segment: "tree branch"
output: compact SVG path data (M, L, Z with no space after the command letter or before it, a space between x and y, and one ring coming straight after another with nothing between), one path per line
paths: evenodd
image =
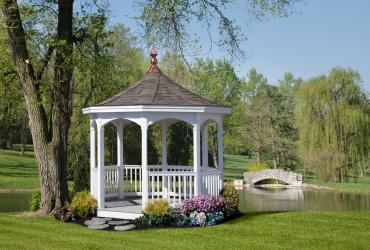
M43 74L47 67L55 48L54 46L50 46L47 51L43 59L42 60L42 65L39 69L36 74L36 80L41 80Z

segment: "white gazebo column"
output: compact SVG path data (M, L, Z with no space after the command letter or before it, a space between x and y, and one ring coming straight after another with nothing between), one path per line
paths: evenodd
M194 188L194 192L195 196L197 196L201 194L201 176L200 159L201 161L200 154L200 133L201 131L200 126L198 123L193 125L193 149L194 157L193 155L194 169L195 175Z
M205 124L202 129L202 167L204 168L208 167L208 123L205 123Z
M142 139L142 208L144 209L146 206L148 202L149 192L149 178L148 174L147 157L147 137L148 123L146 119L144 123L144 124L141 125Z
M118 176L118 195L119 199L123 199L124 198L123 181L124 166L123 165L123 130L124 126L122 121L119 121L117 125L116 124L117 134L117 156Z
M104 151L104 126L98 126L97 136L98 141L97 145L98 157L98 176L97 181L98 179L97 186L97 196L98 208L104 208L105 194L105 180Z
M90 192L96 199L97 197L97 191L96 193L97 187L97 181L98 181L97 177L96 158L96 123L94 119L91 119L90 122Z
M220 183L221 189L223 186L223 127L222 118L217 124L217 128L218 150L218 166L220 174Z
M161 133L162 141L161 139L162 151L162 171L166 171L168 170L167 167L168 166L167 159L167 124L163 124L162 122L161 126L161 130L162 134ZM167 182L168 182L167 176L162 176L162 189L163 195L162 193L163 198L168 198Z

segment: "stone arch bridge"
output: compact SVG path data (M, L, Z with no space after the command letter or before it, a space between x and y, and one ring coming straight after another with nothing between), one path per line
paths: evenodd
M287 171L279 169L267 169L265 170L258 171L252 172L245 172L244 175L244 180L246 185L253 185L258 182L264 180L270 179L274 179L282 181L288 184L288 185L297 186L302 186L303 181L302 174L296 173L291 171Z

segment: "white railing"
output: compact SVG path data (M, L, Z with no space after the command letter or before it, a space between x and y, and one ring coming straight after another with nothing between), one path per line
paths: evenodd
M154 199L164 198L169 200L173 206L185 199L190 197L194 197L195 172L191 171L176 172L166 171L161 172L149 172L149 198Z
M222 183L221 174L222 174L218 169L212 168L204 168L201 173L202 181L201 180L202 186L202 194L204 195L217 196L221 190L222 188Z
M172 165L168 165L166 171L176 172L177 171L193 171L193 167L191 166L184 166ZM148 165L148 170L149 172L153 172L162 171L163 167L164 166L158 165Z
M119 190L119 178L121 173L123 179L122 188L125 195L130 196L142 195L142 172L141 165L126 165L122 168L116 165L112 165L110 166L105 166L105 193L107 198L113 197L117 197ZM192 171L193 167L191 166L178 166L168 165L167 168L167 172L175 173L178 172L187 172ZM162 165L148 165L148 173L162 173ZM122 171L122 173L119 172Z
M124 194L129 196L136 195L141 195L141 191L142 189L141 185L142 181L142 174L141 165L125 165L124 167L123 186L123 190Z
M105 196L109 198L110 197L114 197L118 196L119 174L120 174L119 171L120 171L119 166L113 165L111 166L105 166Z
M175 204L186 198L194 197L195 173L192 166L167 166L166 170L162 172L162 166L154 165L148 165L149 188L149 198L153 199L164 198L170 200L172 204ZM107 198L114 197L118 197L121 190L124 194L124 196L133 196L142 195L142 170L140 165L126 165L123 167L114 165L105 167L105 195ZM202 168L201 177L201 194L208 195L214 196L218 195L222 187L221 173L218 169L206 167L207 168Z

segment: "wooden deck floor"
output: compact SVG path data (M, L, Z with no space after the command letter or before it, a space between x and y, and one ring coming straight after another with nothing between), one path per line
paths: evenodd
M114 200L105 202L105 208L100 210L112 211L117 212L121 212L136 213L141 214L142 212L142 202L141 197L137 197L139 198L134 199Z
M108 200L105 201L105 207L100 209L98 209L98 216L101 217L105 217L125 219L134 219L139 217L143 215L142 208L142 198L140 197L127 197L126 199L120 200L116 199ZM171 205L175 204L173 200L169 201ZM176 200L178 203L177 199Z
M109 200L105 202L105 208L98 209L98 216L101 217L107 217L123 219L134 219L141 216L142 214L142 202L141 197L134 197L136 198L132 198L120 200Z

